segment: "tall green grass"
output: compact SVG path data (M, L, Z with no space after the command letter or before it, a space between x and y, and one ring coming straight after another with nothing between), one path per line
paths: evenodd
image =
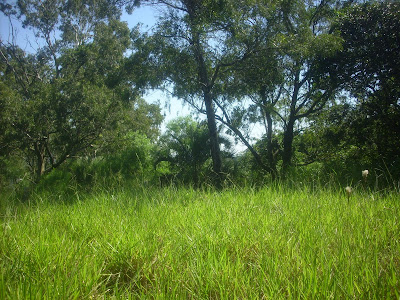
M42 193L33 197L30 202L2 205L0 236L0 299L85 299L108 298L206 299L353 298L383 299L400 297L400 201L398 193L375 194L362 191L351 196L349 204L343 193L331 189L325 190L307 187L288 189L283 185L258 189L230 189L220 192L179 188L150 189L140 188L123 188L87 194L77 192L68 197L68 201Z

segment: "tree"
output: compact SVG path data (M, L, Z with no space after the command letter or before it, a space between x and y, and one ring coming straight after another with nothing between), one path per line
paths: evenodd
M141 53L135 53L135 57L142 57L151 65L158 66L160 77L173 84L173 94L189 103L207 116L207 124L209 132L211 153L213 164L213 170L217 178L217 185L222 184L222 166L220 145L215 114L216 110L215 103L220 89L223 73L233 65L247 57L253 49L245 48L229 47L228 40L232 38L236 26L236 22L244 12L236 10L237 6L236 2L226 0L217 2L206 0L199 1L183 0L179 1L167 0L151 1L151 3L166 7L165 15L160 18L154 34L149 38L146 47L141 47L148 55Z
M259 167L265 172L270 172L274 178L277 174L276 165L275 145L273 145L273 123L274 107L279 97L273 93L275 86L282 82L283 74L274 40L276 35L279 31L279 25L282 21L276 1L256 1L253 9L242 24L241 30L236 30L233 37L229 42L230 47L253 49L251 54L245 59L232 66L230 72L225 72L223 90L216 102L219 109L217 119L228 128L231 133L245 145ZM250 144L252 139L249 132L251 125L260 121L265 125L266 151Z
M222 96L218 106L223 113L216 117L239 137L248 148L257 162L264 170L273 174L277 173L276 167L277 151L277 143L273 141L273 126L283 128L282 153L282 170L284 175L292 164L293 150L293 141L296 134L296 125L306 125L307 121L312 115L325 108L328 101L333 99L335 88L325 84L314 76L317 57L333 55L340 46L340 39L337 35L329 33L329 19L332 14L334 1L283 1L275 4L272 10L265 9L259 10L247 20L250 25L246 31L254 34L236 38L236 44L245 47L252 44L253 52L244 62L236 65L230 78L234 78L230 84L231 88L225 86L225 97L239 100L227 102ZM252 122L259 122L264 121L266 132L266 144L267 150L264 155L250 144L249 140L242 131L243 125ZM263 1L257 1L259 8L267 4ZM246 102L246 98L252 100Z
M211 171L210 166L211 161L210 146L210 138L206 121L195 121L189 116L185 117L179 117L169 122L166 127L166 131L161 135L158 141L158 145L159 149L155 163L156 168L162 163L167 163L169 172L181 183L185 183L192 184L197 187L209 177ZM229 153L230 143L223 135L219 137L225 149L221 151L222 157L225 163L224 167L226 167L226 162L233 156Z
M161 116L153 106L146 106L140 101L136 102L137 96L131 81L124 72L125 54L131 43L129 30L126 24L117 20L120 13L113 2L105 1L40 1L18 1L17 7L6 6L2 7L5 14L17 13L27 27L32 28L38 37L44 42L44 46L39 45L35 54L27 54L11 41L8 43L1 41L1 83L9 88L1 99L0 105L4 108L1 112L0 119L5 129L0 140L3 153L20 151L26 158L38 182L42 175L59 166L69 158L76 156L94 146L105 133L131 122L125 121L137 116L149 115L144 118L152 132L161 121ZM146 120L153 117L158 117L154 122ZM61 30L60 35L56 34L56 29ZM139 127L144 128L144 121ZM74 35L70 32L74 27Z
M283 86L283 92L279 101L280 109L279 113L283 123L284 134L283 132L282 168L284 175L292 164L293 150L293 142L295 135L295 124L303 121L325 108L328 101L333 99L335 88L334 86L325 85L313 76L313 72L316 67L316 58L321 56L328 57L334 54L340 47L340 40L336 35L328 33L329 18L332 11L331 5L333 1L308 2L304 2L286 1L282 7L285 30L278 40L282 50L282 59L284 64L286 80Z
M390 171L394 175L398 176L398 167L400 159L398 153L400 137L400 60L398 54L400 50L400 3L367 3L360 5L351 6L340 12L330 31L337 31L343 40L343 49L333 56L320 59L318 71L320 79L350 94L347 101L348 111L342 115L340 124L336 126L343 135L342 140L348 149L354 149L353 164L357 160L366 166L382 166Z
M365 100L371 97L376 93L386 93L392 96L395 103L398 97L399 89L400 59L397 54L400 48L399 42L400 14L400 3L383 3L367 3L350 7L342 12L332 26L331 31L337 31L343 40L343 50L333 57L322 59L322 67L325 68L325 75L329 75L332 80L331 84L335 84L350 91L354 96L361 100Z

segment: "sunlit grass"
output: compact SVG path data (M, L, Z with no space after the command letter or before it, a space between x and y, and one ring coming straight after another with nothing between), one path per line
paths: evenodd
M76 193L66 201L48 200L48 196L36 195L31 203L2 205L0 243L0 299L50 299L115 298L224 299L331 298L400 298L400 199L397 193L382 195L361 192L352 194L349 203L344 192L304 188L288 189L279 184L273 188L253 189L231 189L221 192L171 188L159 189L124 189L94 193L87 195Z

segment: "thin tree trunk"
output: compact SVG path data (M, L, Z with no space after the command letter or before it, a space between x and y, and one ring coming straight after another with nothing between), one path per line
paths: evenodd
M276 168L276 162L273 151L272 136L272 123L273 123L271 115L269 112L265 112L265 116L267 123L267 135L266 133L267 141L267 159L271 174L273 180L274 178L275 180L277 171Z
M300 69L295 71L294 78L294 88L291 100L289 117L285 130L283 140L282 168L284 178L288 173L289 169L292 163L293 150L294 130L294 126L296 119L296 107L298 100L299 91L302 84L300 80Z
M222 173L221 169L222 167L222 163L220 151L220 147L218 134L214 107L212 98L209 92L204 92L204 98L206 109L207 121L210 137L211 151L211 155L213 163L213 170L216 175L217 179L216 185L219 187L222 185Z
M36 170L36 175L35 182L37 182L38 183L44 174L46 169L45 158L45 148L40 142L36 142L34 145L34 148L37 161Z
M272 107L275 105L279 98L281 93L281 88L276 99L271 98L268 102L267 93L267 87L263 86L260 90L261 102L261 109L263 113L266 128L267 150L266 156L270 174L271 174L273 180L276 178L277 174L276 164L276 160L274 152L272 140L273 132L273 122L271 114Z
M204 101L206 109L207 123L210 136L211 151L211 155L213 163L213 171L216 176L216 183L215 181L217 187L222 187L222 164L218 134L213 100L211 90L212 88L207 71L206 65L204 59L202 46L201 46L199 33L192 27L192 33L193 41L192 43L193 49L196 59L198 70L199 81L202 86L203 96Z
M292 162L293 150L294 129L294 125L295 119L291 117L289 120L285 129L283 141L282 167L283 175L286 176L290 167Z

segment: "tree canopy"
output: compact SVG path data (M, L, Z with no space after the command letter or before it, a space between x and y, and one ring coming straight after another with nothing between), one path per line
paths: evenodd
M2 153L23 155L38 181L46 173L59 166L69 158L81 155L91 149L96 150L102 138L110 131L123 130L121 126L129 126L131 130L139 130L154 136L161 121L160 110L140 100L131 79L124 70L126 52L131 46L130 31L125 23L118 20L120 12L112 2L48 1L44 4L39 1L18 1L14 12L7 7L6 14L14 13L19 17L25 26L33 29L36 35L44 41L44 45L37 45L37 52L29 55L12 42L1 41L1 80L3 87L1 101L2 110L0 115L2 127L1 147Z
M14 18L35 36L37 43L31 52L26 52L14 40L0 40L0 165L15 157L29 169L33 180L38 181L45 175L71 161L93 158L119 157L120 162L128 162L121 157L126 154L134 162L135 156L127 148L132 147L147 164L155 166L154 177L160 168L184 182L198 185L208 176L220 188L231 170L233 147L226 138L242 143L247 150L236 155L237 162L251 162L242 173L259 172L261 178L287 178L297 167L322 166L321 170L336 169L334 161L346 161L355 168L365 167L386 170L398 176L400 136L400 62L399 57L400 7L398 3L327 0L313 1L276 0L220 1L165 0L143 1L115 0L111 1L73 0L20 0L16 2L2 1L0 7L3 17ZM206 118L198 123L191 118L181 118L170 122L160 135L162 118L160 105L143 101L142 95L149 89L164 89ZM138 27L131 28L120 19L124 9L130 12L141 5L152 5L161 12L152 30L144 31ZM138 150L139 141L145 141L146 147ZM258 128L257 138L252 133L252 128ZM154 148L148 147L148 141L153 142Z

